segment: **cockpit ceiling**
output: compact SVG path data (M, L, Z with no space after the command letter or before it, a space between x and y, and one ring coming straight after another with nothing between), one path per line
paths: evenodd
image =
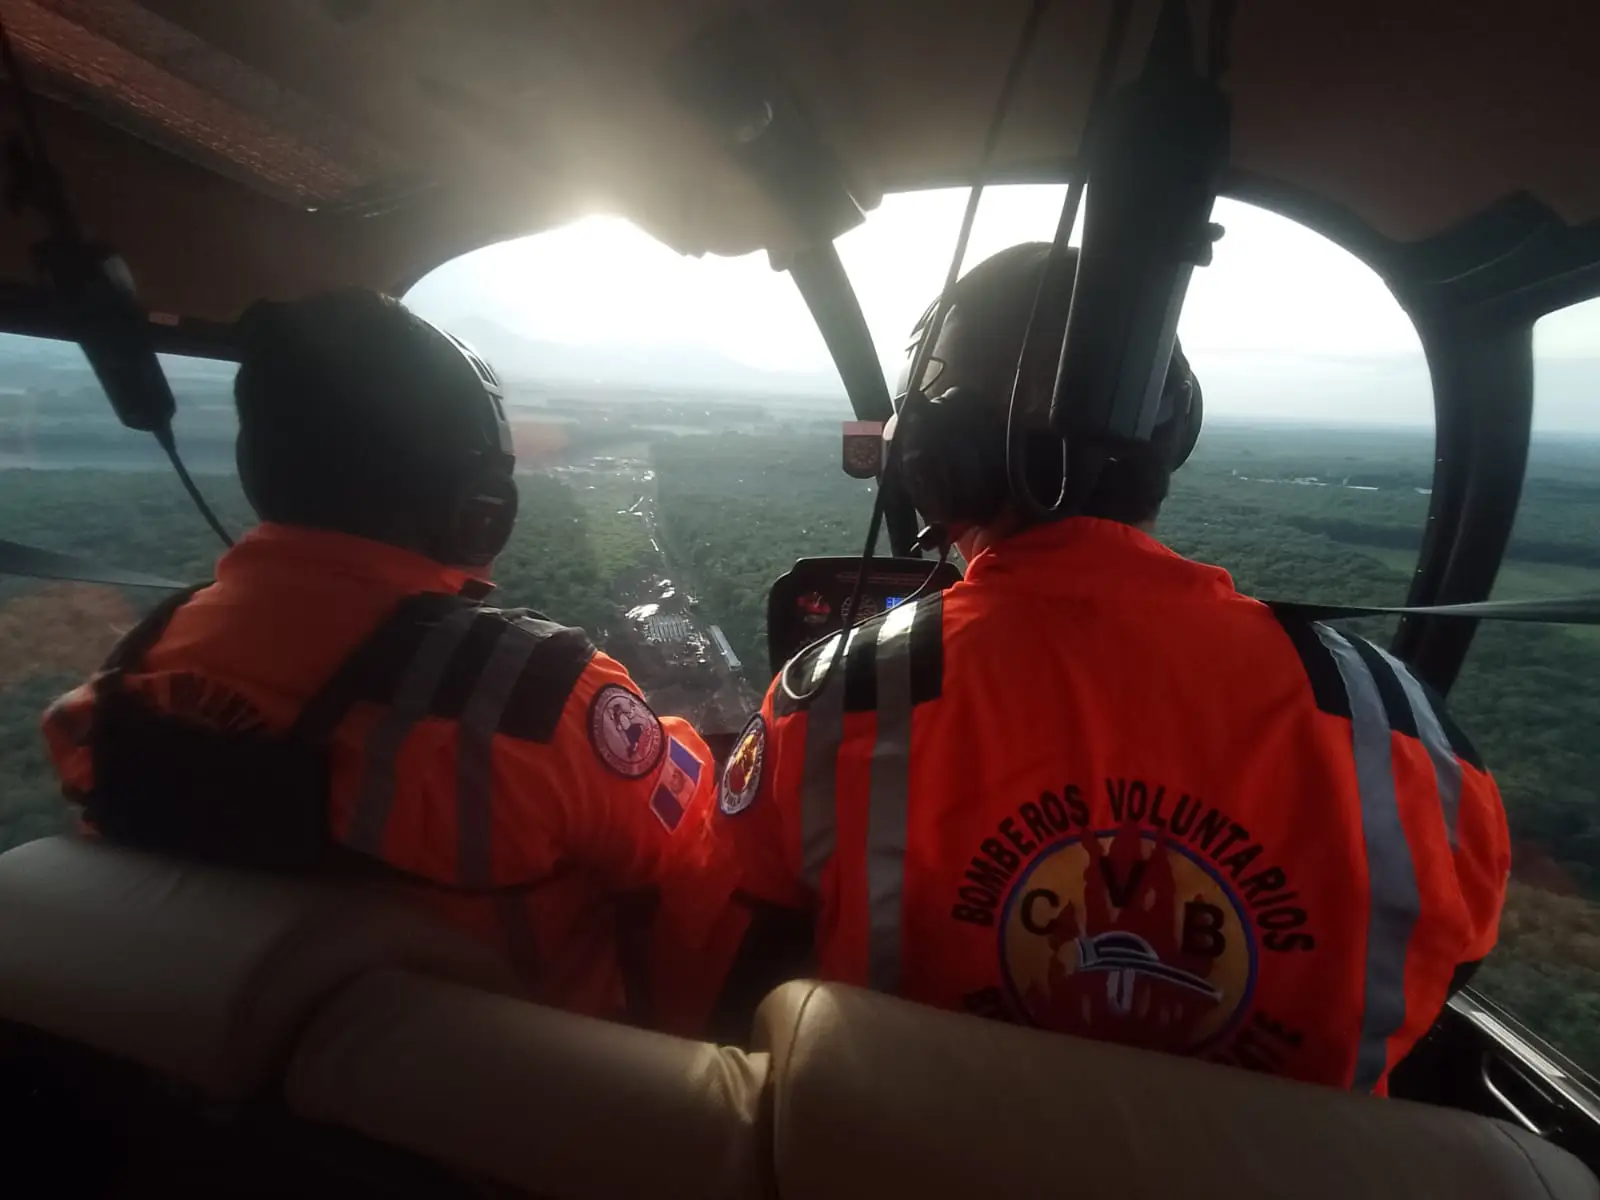
M20 0L0 8L36 91L81 112L288 203L309 209L342 202L405 171L397 155L229 54L215 50L185 30L159 18L129 0L57 0L53 3Z
M52 150L87 226L124 251L154 309L227 320L250 299L351 281L398 289L454 254L596 210L621 212L684 253L786 252L812 237L741 165L741 144L763 96L802 128L860 208L872 208L884 192L968 180L1028 0L477 0L0 0L0 11L38 94ZM1338 5L1239 0L1233 52L1234 169L1343 207L1384 235L1405 242L1438 233L1511 193L1529 192L1570 224L1600 219L1600 162L1591 149L1600 121L1600 80L1591 59L1600 38L1600 4L1531 0L1515 6L1469 0L1346 0ZM1057 175L1072 160L1110 5L1104 0L1057 0L1046 19L998 153L1004 177ZM683 103L688 48L732 22L748 47L731 81L691 78L691 88L727 102L693 111ZM0 281L27 279L26 252L37 218L0 220ZM1123 68L1133 74L1157 3L1142 0ZM0 98L0 121L15 127L15 102Z

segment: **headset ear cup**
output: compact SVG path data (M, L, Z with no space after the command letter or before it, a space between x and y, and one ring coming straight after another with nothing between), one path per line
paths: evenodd
M1002 511L1009 492L1006 470L1006 426L1004 414L969 389L953 389L936 399L909 394L898 419L900 477L909 497L925 520L934 525L981 524L991 521Z
M1182 418L1183 423L1174 441L1171 469L1175 470L1184 465L1194 450L1200 433L1203 419L1203 393L1198 379L1191 374L1189 378L1189 402L1185 413Z
M999 516L1009 499L1010 490L1007 469L1007 417L1005 411L974 391L967 389L954 389L941 399L948 409L949 437L955 449L953 460L954 490L959 499L958 520L977 525L987 524Z
M503 551L513 531L519 506L519 493L514 480L510 475L497 470L483 470L474 474L462 489L454 506L447 537L449 544L439 558L454 565L467 566L486 566Z
M951 492L943 426L943 412L922 392L912 392L907 394L900 411L893 420L895 432L889 461L901 486L917 511L931 524L943 524L948 521L951 508Z

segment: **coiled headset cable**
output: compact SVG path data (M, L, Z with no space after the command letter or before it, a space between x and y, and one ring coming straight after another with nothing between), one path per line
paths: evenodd
M985 137L944 286L926 317L907 377L906 391L900 400L920 390L949 306L949 298L964 262L975 220L1003 126L1044 16L1054 0L1033 0L1021 29ZM844 657L854 631L873 617L855 619L837 633L823 635L791 658L780 671L779 682L787 696L796 703L806 704L826 688L840 659ZM883 521L885 491L898 470L898 442L891 439L875 497L866 540L847 610L855 614L862 596ZM791 667L836 636L841 640L838 650L830 656L820 678L802 691L791 686ZM949 556L949 541L940 538L938 560L923 583L902 603L912 603L926 594Z
M1057 496L1048 505L1035 496L1027 471L1027 437L1029 430L1020 408L1035 398L1027 394L1030 381L1039 375L1031 369L1032 357L1039 352L1036 345L1042 300L1063 285L1057 278L1064 265L1073 230L1076 226L1086 186L1086 174L1081 168L1069 184L1045 266L1035 291L1008 404L1006 443L1006 466L1010 496L1028 522L1042 522L1061 510L1068 493L1067 447L1064 439L1061 444L1061 479ZM1121 0L1112 7L1079 144L1079 158L1112 89L1121 60L1132 10L1131 0Z

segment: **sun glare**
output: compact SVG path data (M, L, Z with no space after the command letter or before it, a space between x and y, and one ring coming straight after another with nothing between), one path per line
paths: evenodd
M443 323L485 319L527 339L594 349L596 378L604 376L605 352L663 353L669 375L692 388L696 354L805 380L816 394L838 393L837 376L813 321L790 278L772 270L764 252L735 258L681 256L621 217L593 216L548 232L482 249L438 268L407 297L423 313ZM1332 413L1342 420L1427 426L1433 421L1431 390L1418 334L1380 276L1344 248L1287 218L1236 201L1220 200L1213 216L1225 229L1210 266L1195 270L1179 328L1187 351L1206 385L1212 413L1304 419ZM966 200L965 189L893 195L837 243L888 376L897 375L911 327L943 282ZM983 199L965 263L969 267L1008 244L1052 237L1064 189L1055 185L992 188ZM1541 346L1556 354L1591 354L1600 314L1586 310L1540 326Z

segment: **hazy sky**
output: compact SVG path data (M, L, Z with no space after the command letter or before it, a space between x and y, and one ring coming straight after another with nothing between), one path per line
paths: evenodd
M1421 425L1433 424L1431 396L1417 334L1382 281L1350 253L1287 219L1241 203L1221 199L1214 218L1227 228L1211 267L1195 272L1179 328L1187 352L1204 385L1208 414ZM682 257L619 218L591 217L564 228L481 250L438 268L407 296L419 311L444 325L476 313L531 337L595 346L690 345L767 369L832 373L826 350L791 280L769 269L764 253L733 259ZM911 327L943 281L967 194L963 189L890 196L838 245L880 352L893 379ZM986 192L966 261L968 266L1016 241L1050 238L1064 191L1058 186L1010 186ZM1535 332L1538 357L1593 358L1600 392L1600 305L1600 299L1545 319ZM1535 427L1600 431L1600 407L1584 396L1542 396Z

